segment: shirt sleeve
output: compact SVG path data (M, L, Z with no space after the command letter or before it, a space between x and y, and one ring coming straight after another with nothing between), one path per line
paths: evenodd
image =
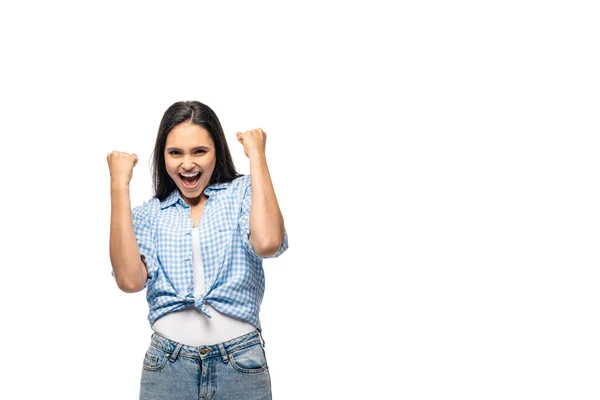
M147 268L148 276L143 288L146 288L156 275L157 264L156 249L154 238L152 232L152 221L149 201L145 203L132 209L132 220L136 239L141 258L145 263ZM114 271L111 271L112 276L115 278Z
M242 242L245 249L249 253L254 257L259 259L270 258L277 258L287 250L288 246L288 233L284 225L284 238L277 252L273 255L261 257L256 253L249 240L250 230L250 225L249 221L252 196L251 182L248 178L248 184L244 190L241 214L239 221L239 227L242 238Z

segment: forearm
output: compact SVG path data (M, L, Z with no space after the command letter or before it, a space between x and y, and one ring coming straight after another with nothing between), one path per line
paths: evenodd
M257 152L249 155L250 163L250 172L252 184L252 201L250 215L250 239L253 246L258 252L267 253L273 253L278 249L284 238L284 223L282 214L279 207L267 165L266 158L263 153Z
M140 258L140 253L134 233L130 203L129 186L120 184L111 184L111 215L110 238L109 249L111 262L117 283L120 289L126 292L135 292L142 289L147 277L146 269Z

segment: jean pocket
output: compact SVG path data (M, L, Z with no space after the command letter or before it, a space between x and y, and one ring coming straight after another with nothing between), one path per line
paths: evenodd
M233 368L243 373L259 373L265 371L268 367L265 353L261 343L257 343L238 350L232 351L229 355L229 360Z
M143 366L144 369L150 371L156 371L160 370L164 368L167 362L169 354L162 350L158 349L151 345L148 348L144 357Z

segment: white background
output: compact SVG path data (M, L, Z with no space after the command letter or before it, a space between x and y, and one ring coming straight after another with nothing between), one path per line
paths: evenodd
M106 155L113 150L136 152L140 158L131 183L132 207L151 198L150 158L162 113L176 100L200 100L214 109L222 123L238 170L247 174L250 165L234 132L260 127L267 132L267 161L289 236L289 250L279 258L265 261L266 289L261 315L275 399L599 399L600 391L599 257L598 120L600 101L599 13L593 1L523 1L299 2L63 2L4 2L0 9L0 106L2 197L2 326L4 399L137 399L143 356L150 339L145 292L125 294L114 284L109 257L110 183Z

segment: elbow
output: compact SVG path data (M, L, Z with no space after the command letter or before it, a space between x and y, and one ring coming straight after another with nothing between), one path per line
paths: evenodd
M120 290L126 293L135 293L139 292L144 289L142 284L141 287L138 283L128 282L121 282L117 281L117 284Z
M282 241L278 243L276 242L267 243L266 245L261 247L257 253L259 256L264 257L270 257L275 255L279 249Z
M283 243L285 236L285 230L282 228L281 232L274 235L270 235L266 237L258 237L254 235L250 231L249 237L249 241L255 252L258 256L263 257L269 257L273 256L278 252L280 248Z
M139 269L140 273L138 273L133 276L130 275L120 276L115 275L113 266L113 275L115 278L118 286L120 290L126 293L134 293L142 291L144 289L148 276L145 264L140 259L140 265ZM124 275L128 272L123 272Z
M135 293L141 291L145 287L145 282L143 281L134 280L121 277L120 278L115 276L115 278L118 288L122 291L126 293Z

